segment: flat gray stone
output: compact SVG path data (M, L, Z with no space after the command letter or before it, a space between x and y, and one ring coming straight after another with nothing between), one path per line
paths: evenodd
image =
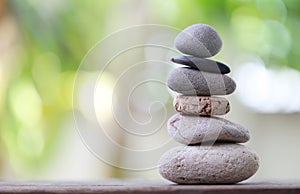
M247 179L256 173L259 167L259 160L257 154L249 148L245 146L237 144L215 144L217 145L183 146L176 147L166 152L161 158L158 165L159 173L166 179L179 184L225 184L236 183Z
M180 67L174 69L169 73L167 83L168 87L172 90L179 93L186 95L201 95L205 96L216 95L225 95L230 94L234 92L236 88L236 84L231 78L226 75L206 72L200 71L194 69L188 68Z
M224 74L230 73L230 68L226 65L220 62L212 60L202 58L191 56L174 56L176 57L172 57L171 60L172 62L188 66L194 69L196 69L200 71L204 71L208 72Z
M214 117L192 116L189 115L175 114L168 120L167 127L169 133L172 138L176 141L183 144L198 144L204 142L225 141L242 143L247 142L250 138L250 134L248 130L244 127L222 118Z
M199 96L189 96L179 95L174 98L173 104L176 111L184 114L193 115L211 116L214 115L223 115L229 112L230 108L230 106L229 102L226 98L220 97Z
M214 56L215 55L220 51L222 46L222 42L221 38L215 29L210 26L206 24L195 24L186 28L181 32L179 33L175 39L175 47L180 51L185 54L203 58L210 57Z

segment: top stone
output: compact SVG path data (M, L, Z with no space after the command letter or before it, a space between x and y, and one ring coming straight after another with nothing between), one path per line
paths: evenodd
M179 33L175 39L175 47L180 51L185 54L190 55L197 57L204 58L211 57L215 55L220 51L222 46L222 42L221 38L214 28L206 24L195 24L186 28L181 32Z

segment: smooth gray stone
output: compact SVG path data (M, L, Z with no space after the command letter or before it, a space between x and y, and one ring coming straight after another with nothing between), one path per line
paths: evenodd
M222 142L233 142L242 143L247 142L250 138L250 134L248 130L244 127L238 124L236 124L228 120L222 118L214 117L208 117L188 115L178 114L174 114L168 121L167 126L168 132L173 139L178 142L184 144L198 144L204 142L215 142L213 141Z
M184 114L193 115L211 116L214 115L223 115L229 112L230 110L230 106L229 102L226 98L220 97L200 96L189 96L179 95L174 98L173 104L176 111Z
M216 145L186 146L182 146L176 147L166 152L161 158L158 165L159 173L166 179L179 184L227 184L236 183L247 179L256 173L259 167L259 160L257 154L249 148L245 146L237 144L214 144Z
M221 38L215 29L210 26L206 24L195 24L186 28L181 32L179 33L175 39L175 47L180 51L185 54L203 58L211 57L215 55L220 51L222 46L222 42Z
M172 90L179 93L186 95L201 95L205 96L216 95L225 95L230 94L234 92L236 88L236 84L231 78L226 75L206 72L199 71L194 69L190 68L179 67L174 69L169 73L167 83L168 87Z
M230 73L230 68L226 65L222 63L217 61L190 56L176 56L171 58L171 61L180 64L185 65L197 70L215 73L225 74Z

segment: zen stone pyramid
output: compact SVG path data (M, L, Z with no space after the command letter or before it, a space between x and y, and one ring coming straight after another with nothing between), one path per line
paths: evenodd
M236 183L249 178L256 172L259 166L259 160L257 154L249 148L240 144L249 141L250 137L249 131L245 127L220 117L216 117L216 115L224 115L230 111L229 101L225 98L220 96L231 94L236 90L236 84L233 79L226 75L230 72L230 68L223 63L211 60L205 58L215 56L221 49L222 45L222 41L218 33L211 26L204 24L196 24L188 27L178 34L175 40L175 44L176 48L188 56L175 56L170 61L184 65L170 72L167 83L168 87L174 91L180 93L174 100L174 106L178 114L173 115L168 122L168 131L174 140L185 145L173 148L165 153L161 158L159 162L159 172L165 178L173 182L180 184L217 184Z

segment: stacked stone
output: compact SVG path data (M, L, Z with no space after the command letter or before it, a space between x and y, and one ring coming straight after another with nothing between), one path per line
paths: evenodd
M165 178L179 184L215 184L236 183L244 180L252 176L257 170L259 165L258 156L250 148L237 143L245 143L251 138L248 130L242 126L222 118L216 117L216 115L224 115L229 112L230 108L229 101L219 95L227 95L233 93L236 88L235 82L227 75L230 71L229 67L223 63L207 59L215 55L221 50L222 44L222 40L216 31L208 25L204 24L195 24L183 30L175 39L175 45L177 49L188 56L173 57L171 61L186 66L177 68L170 72L167 83L169 88L174 91L183 94L177 96L174 100L174 106L178 114L173 115L168 122L168 131L174 140L187 146L175 147L164 154L159 162L159 172Z

